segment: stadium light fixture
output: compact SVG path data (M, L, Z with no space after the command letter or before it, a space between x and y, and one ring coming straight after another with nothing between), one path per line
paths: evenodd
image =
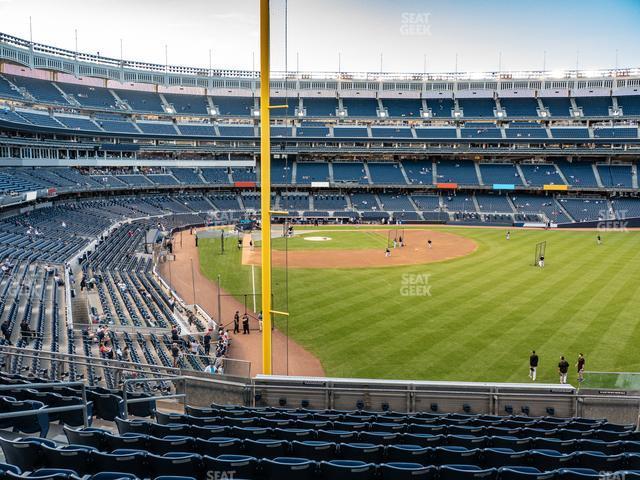
M458 110L454 111L453 114L454 118L461 118L462 116L462 112Z
M382 110L378 112L378 116L382 118L386 118L387 116L387 112Z

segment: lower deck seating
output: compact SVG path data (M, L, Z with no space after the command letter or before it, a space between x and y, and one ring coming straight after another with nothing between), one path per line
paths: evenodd
M623 478L640 478L640 436L633 425L617 425L602 419L455 414L416 413L302 409L213 405L209 408L186 406L184 414L155 411L155 421L115 418L115 428L63 428L68 444L37 437L0 438L5 461L0 468L10 478L21 478L22 471L34 478L144 479L177 478L183 479L220 478L233 470L235 478L262 480L289 479L453 479L563 479L602 478L602 472L615 472Z

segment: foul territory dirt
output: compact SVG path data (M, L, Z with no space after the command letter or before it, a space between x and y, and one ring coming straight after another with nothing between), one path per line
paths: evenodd
M183 234L182 247L179 240L174 242L175 261L160 264L160 274L187 303L192 303L195 289L195 302L218 322L217 285L201 273L199 266L199 252L195 245L195 236ZM297 376L324 376L324 371L318 359L294 341L286 337L282 332L275 330L272 337L272 374L287 374ZM255 316L251 316L250 335L232 334L232 343L229 358L251 361L251 376L262 372L262 338ZM242 313L245 311L245 305L223 291L221 296L222 310L227 318L222 318L222 323L233 332L233 312L237 310ZM192 275L191 262L193 262L193 284Z

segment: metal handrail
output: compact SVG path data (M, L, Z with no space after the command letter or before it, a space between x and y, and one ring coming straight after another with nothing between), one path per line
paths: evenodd
M147 402L158 400L164 400L174 398L182 398L183 402L183 409L186 410L186 396L187 398L186 389L186 382L183 382L183 394L174 394L157 396L128 399L128 392L127 387L129 383L145 383L159 381L169 381L174 382L178 380L186 380L194 377L182 376L178 376L176 377L167 377L155 379L128 379L123 382L124 415L125 419L128 417L128 404Z
M10 355L21 355L30 358L39 358L45 360L50 360L66 362L79 360L78 362L96 360L95 364L91 362L76 364L86 366L105 367L124 370L134 370L139 371L139 367L146 369L159 369L172 372L181 372L180 368L144 363L138 363L130 361L103 358L99 357L88 357L84 355L54 352L24 348L19 348L12 346L4 345L0 345L0 354L4 353ZM250 364L251 362L246 360L224 357L222 361L229 361ZM200 355L196 355L200 358L213 358ZM186 354L196 356L191 353ZM125 367L120 366L125 364Z
M22 417L42 413L60 413L78 410L82 410L83 414L83 425L85 428L89 426L87 397L86 392L86 384L82 382L56 382L54 383L43 383L21 384L0 385L0 391L20 389L37 389L55 387L80 387L81 390L82 404L64 407L45 407L41 409L21 412L0 413L0 419L7 418Z

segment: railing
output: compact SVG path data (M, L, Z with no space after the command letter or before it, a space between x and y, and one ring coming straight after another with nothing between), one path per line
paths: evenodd
M71 294L71 285L70 285L68 269L63 265L64 270L65 274L64 278L65 284L64 288L65 294L65 330L73 327L72 299Z
M552 80L624 78L640 76L640 68L615 68L588 71L573 69L557 71L535 70L475 72L407 73L381 72L310 72L289 72L275 71L270 74L274 80L327 80L350 81L355 80L372 82L393 81L425 82L434 81L458 82L463 81L508 81L516 79L548 79ZM253 87L258 88L259 72L250 70L210 69L199 67L176 66L113 58L68 50L33 42L0 32L0 44L20 49L27 55L39 54L49 56L59 61L64 60L70 62L92 64L115 69L155 73L159 75L169 74L201 77L249 79L257 83Z
M187 399L187 387L186 380L191 377L183 376L178 376L176 377L164 377L153 379L128 379L123 382L124 415L125 419L128 417L128 405L131 404L147 402L159 400L164 400L176 398L182 398L183 408L186 411ZM158 381L168 381L175 382L181 380L183 381L183 393L179 394L177 393L173 394L148 397L148 396L130 399L127 386L136 383L148 383Z
M9 358L19 356L30 359L38 359L56 364L58 368L63 369L64 365L72 363L77 366L99 368L109 368L121 372L129 372L153 376L163 375L178 376L185 372L198 370L183 369L160 365L119 360L112 360L100 357L87 357L83 355L37 350L4 345L0 345L0 355L5 355ZM251 374L251 362L245 360L229 358L222 358L224 374L245 378L249 378ZM216 358L199 355L193 356L213 362ZM154 377L150 379L156 381Z
M38 389L54 387L69 387L71 388L80 387L81 391L82 405L74 405L63 407L47 407L35 410L29 410L6 413L0 413L0 420L35 415L45 413L61 413L82 410L83 418L83 424L85 428L89 426L89 421L87 400L86 391L86 384L82 382L58 382L54 383L40 383L22 384L0 385L0 392L9 390L24 389Z

